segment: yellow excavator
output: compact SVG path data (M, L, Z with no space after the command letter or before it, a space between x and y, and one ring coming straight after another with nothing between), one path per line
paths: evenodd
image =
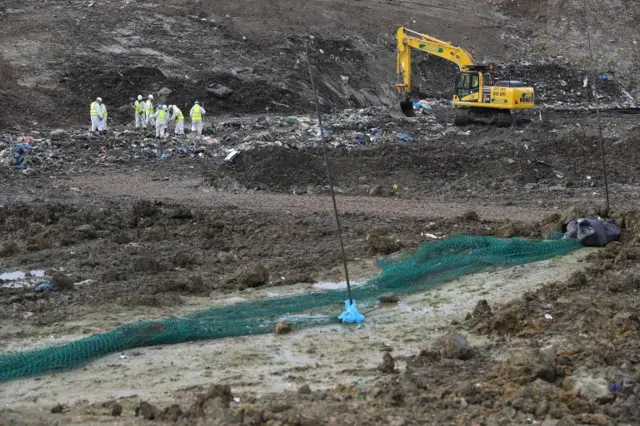
M456 64L460 71L454 86L453 104L455 108L454 125L465 125L472 121L487 122L503 127L510 127L513 121L511 111L530 109L534 107L534 89L519 81L494 81L493 71L495 71L495 65L480 65L476 64L471 54L464 49L433 37L401 27L397 30L397 72L398 80L396 87L399 93L404 95L404 100L399 104L403 113L408 116L414 116L413 106L409 96L411 92L411 55L412 49L417 50L443 58Z

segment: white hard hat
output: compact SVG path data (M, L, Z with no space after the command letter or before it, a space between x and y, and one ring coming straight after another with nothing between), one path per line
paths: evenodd
M101 97L97 97L96 100L96 101L101 102L102 102L102 98Z
M195 101L195 105L199 105L200 104L199 101Z
M137 99L140 100L142 100L142 95L138 95Z
M149 95L148 97L149 99L153 99L153 95Z

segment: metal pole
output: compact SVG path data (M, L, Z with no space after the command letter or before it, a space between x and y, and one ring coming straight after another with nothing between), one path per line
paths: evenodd
M334 212L340 245L341 254L342 258L349 299L350 303L353 304L352 294L351 289L343 240L340 221L337 206L335 194L328 159L326 143L322 121L318 94L315 85L313 77L308 47L307 43L305 41L305 50L311 84L315 99L316 109L321 136L326 172L329 183Z
M601 154L601 159L604 178L605 192L606 201L605 202L605 209L604 216L608 216L610 203L608 184L608 180L605 148L603 139L602 124L600 110L600 103L597 90L596 81L596 77L593 80L593 91L596 103L596 110L598 125L599 139L599 143ZM590 60L592 65L592 69L595 69L595 63L593 57L590 36L590 30L588 20L587 23L587 37ZM588 18L588 11L587 0L584 0L584 8Z

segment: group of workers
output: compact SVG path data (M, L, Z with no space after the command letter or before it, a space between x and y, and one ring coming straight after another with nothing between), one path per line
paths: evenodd
M135 129L145 129L149 126L155 126L156 132L156 138L164 138L168 123L175 121L174 133L179 138L184 137L184 116L181 110L175 105L169 105L159 104L154 110L153 99L153 95L149 95L145 102L140 94L133 105L135 117ZM107 130L107 110L105 105L99 96L90 106L91 122L91 131L103 133ZM203 117L206 112L199 102L196 100L189 114L191 121L191 132L201 135L203 126Z

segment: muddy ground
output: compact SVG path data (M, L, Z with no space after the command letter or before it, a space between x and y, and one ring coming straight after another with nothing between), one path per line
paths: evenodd
M463 0L451 6L431 1L330 0L300 4L286 0L229 2L171 0L162 4L126 1L24 1L0 7L0 274L35 271L24 279L0 281L0 353L11 352L70 341L138 320L180 315L212 306L330 288L344 279L304 51L307 42L320 97L349 266L354 282L375 278L378 259L411 251L424 242L459 234L542 238L574 217L606 213L624 229L622 241L601 250L587 249L543 262L468 276L431 291L366 306L364 327L333 326L288 333L140 349L106 356L76 370L0 383L0 424L66 424L423 425L631 425L640 423L639 221L638 141L637 78L639 2L621 1L585 6L583 0ZM428 98L433 111L409 120L391 120L384 106L395 102L395 30L400 24L469 48L479 61L503 64L502 77L523 79L536 88L538 109L518 115L514 127L503 129L482 125L453 128L449 99L456 67L438 59L414 54L414 94ZM131 104L138 93L187 108L198 98L209 112L203 138L154 140L153 134L132 129ZM105 137L87 134L88 104L96 95L104 98L113 120ZM611 207L607 213L593 92L587 86L596 80L601 104ZM21 154L23 169L16 169L15 146L24 135L32 148ZM584 35L591 29L592 63ZM222 85L232 90L228 96L211 92ZM47 282L54 291L34 291Z
M633 211L637 209L635 115L610 112L604 114L613 218L627 229L622 242L597 253L583 252L547 263L471 276L435 291L366 310L370 323L364 328L335 327L294 331L291 335L233 339L113 354L72 372L2 383L2 420L9 424L178 422L184 424L488 424L635 424L638 420L638 324L636 296L637 222ZM45 277L25 288L0 289L0 338L9 352L72 340L137 320L178 315L223 303L315 290L314 283L342 281L341 265L321 157L312 136L287 128L299 141L298 147L253 145L227 162L212 149L203 156L187 155L164 159L132 155L131 138L158 144L142 135L85 137L82 129L70 129L47 145L48 132L39 133L43 150L56 150L56 159L30 162L34 175L3 166L2 248L0 271L44 270ZM356 282L376 276L375 259L412 249L435 237L459 234L540 237L577 215L602 212L603 191L595 140L594 114L546 111L543 123L532 118L507 131L479 125L450 130L445 111L404 123L376 116L361 127L341 129L339 119L331 129L330 163L335 173L347 255ZM282 128L233 127L222 119L213 121L210 132L230 150L244 139L278 133ZM390 139L353 147L350 132L383 125L390 135L408 131L416 138L410 143ZM472 349L451 353L452 343L439 339L451 333L464 335ZM55 287L53 292L36 293L33 286L44 279ZM379 369L385 352L395 359L395 366ZM362 347L360 357L351 357L354 347ZM246 270L260 271L246 281ZM572 208L576 203L591 206L585 210ZM265 120L247 115L246 123Z

